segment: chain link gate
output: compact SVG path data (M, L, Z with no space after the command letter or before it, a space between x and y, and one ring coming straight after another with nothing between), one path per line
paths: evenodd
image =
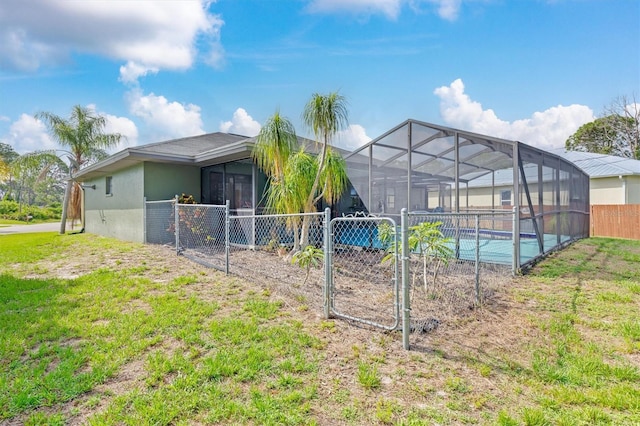
M326 313L334 317L355 321L387 330L399 329L400 322L400 303L398 269L398 238L399 230L394 220L389 218L371 217L341 217L332 219L329 226L328 251L329 257L327 275L328 304Z
M205 266L214 268L228 273L229 243L229 205L221 205L182 204L175 203L174 223L172 228L175 232L175 245L177 253Z

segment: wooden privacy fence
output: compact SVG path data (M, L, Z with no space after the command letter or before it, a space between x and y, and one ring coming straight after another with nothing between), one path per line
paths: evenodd
M635 204L631 205L592 205L590 219L591 223L590 232L590 236L595 237L607 237L631 239L636 239L640 240L640 204Z

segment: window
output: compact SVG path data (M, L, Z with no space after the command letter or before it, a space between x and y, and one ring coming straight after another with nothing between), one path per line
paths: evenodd
M217 205L224 205L228 199L232 209L245 208L252 208L253 187L251 175L232 173L211 172L209 176L210 182L210 189L209 198L211 203Z
M112 190L112 176L107 176L105 179L105 195L109 196L113 195Z
M391 187L387 189L386 200L386 207L390 210L396 209L395 208L395 187Z
M501 205L504 206L510 206L511 204L511 190L504 190L502 191L501 192Z

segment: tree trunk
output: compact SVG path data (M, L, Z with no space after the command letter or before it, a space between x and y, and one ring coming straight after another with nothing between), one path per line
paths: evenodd
M73 181L69 178L65 191L64 198L62 208L62 214L60 228L60 235L65 234L67 217L68 207Z
M427 256L425 252L423 251L422 255L423 259L423 282L425 290L426 293L427 289ZM423 250L422 248L421 246L421 250Z
M292 251L292 253L296 253L296 252L300 251L300 240L299 227L297 224L293 227L294 245Z
M310 222L311 216L304 215L301 230L301 237L300 250L304 250L305 247L309 245L309 236Z
M324 167L326 156L326 151L328 142L327 135L324 135L319 165L311 190L304 208L304 213L310 213L315 212L316 193L318 190L320 180L320 176ZM301 245L301 249L304 249L308 244L309 238L310 216L304 216L302 226Z

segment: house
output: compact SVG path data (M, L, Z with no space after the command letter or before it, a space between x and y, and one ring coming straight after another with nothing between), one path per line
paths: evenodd
M268 180L251 159L255 138L234 134L217 132L128 148L115 154L104 160L80 170L74 177L84 187L84 227L86 232L138 242L144 242L145 201L169 200L180 194L191 194L197 203L223 205L229 200L231 210L244 209L259 210L264 207L263 193ZM352 190L348 189L340 208L346 211L354 204ZM315 149L313 141L299 137L299 143L311 152Z
M81 170L74 178L84 186L84 225L87 232L138 242L144 241L144 201L164 200L173 198L177 194L192 194L198 203L224 203L225 196L229 197L233 206L240 206L248 202L257 205L255 186L264 185L264 178L258 183L259 176L253 163L249 159L254 140L245 136L225 133L213 133L128 148L119 152L102 161Z
M609 155L585 152L560 150L550 151L574 163L590 176L590 201L592 205L633 204L640 204L640 160L637 160Z
M404 207L410 211L426 213L441 212L460 214L474 207L498 214L518 212L518 220L491 220L486 234L492 238L513 239L515 269L560 245L588 235L589 213L589 179L581 169L560 156L521 143L473 133L414 120L408 120L352 152L340 152L345 159L350 185L339 203L333 207L333 216L356 213L398 216ZM145 241L145 201L166 200L183 193L192 195L201 204L223 204L228 200L232 210L247 208L261 211L267 179L250 158L256 138L224 133L212 133L126 149L98 163L81 170L75 177L85 188L85 230L92 233L135 241ZM313 153L315 145L304 138L299 138L304 147Z
M578 167L589 176L589 199L590 205L640 204L640 160L631 159L603 154L573 151L567 151L563 148L549 151L549 153L559 156ZM512 169L503 169L472 182L461 189L468 209L480 209L489 207L510 209L514 204L512 189L513 176ZM553 179L552 173L543 173L543 185L550 185ZM535 167L531 165L524 165L526 174L532 177L535 172ZM548 196L552 191L542 191Z

